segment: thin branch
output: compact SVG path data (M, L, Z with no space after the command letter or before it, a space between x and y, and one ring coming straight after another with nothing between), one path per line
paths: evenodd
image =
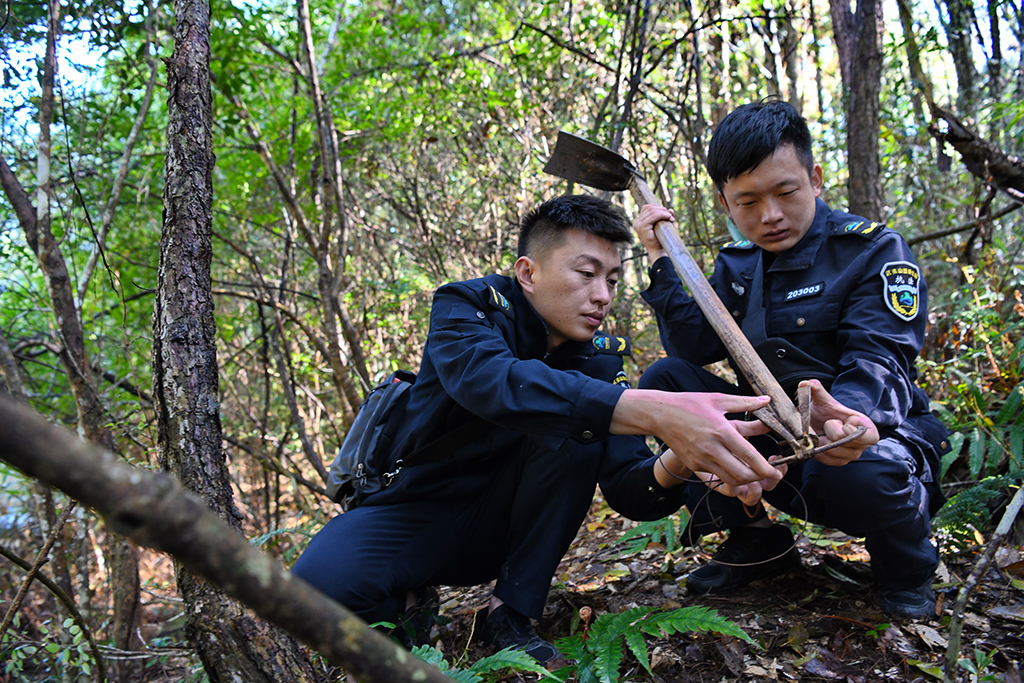
M401 680L422 683L452 683L450 679L367 626L359 618L300 579L251 544L167 473L136 469L110 453L46 422L40 415L0 395L0 459L95 509L114 533L124 534L142 545L172 554L176 560L251 608L263 618L282 627L325 656L329 663L340 666L363 683L393 683Z
M58 534L62 529L76 504L73 500L65 509L58 521L54 524L44 547L37 556L35 563L32 565L0 543L0 555L25 570L27 575L0 628L0 634L6 633L32 581L37 580L54 595L68 611L69 615L80 628L90 647L96 667L97 683L106 682L106 667L97 644L87 622L80 613L72 598L59 586L40 571Z
M965 608L970 596L980 579L987 570L997 551L1011 531L1014 522L1024 505L1024 486L1020 486L1004 513L1000 522L971 573L962 586L955 605L949 631L948 645L945 658L944 675L944 683L953 683L956 679L961 636L965 615Z

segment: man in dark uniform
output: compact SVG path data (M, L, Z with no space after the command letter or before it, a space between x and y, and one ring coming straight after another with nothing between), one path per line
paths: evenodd
M830 209L820 198L823 170L813 162L810 136L805 120L788 103L775 101L741 106L722 121L710 142L707 164L722 206L746 239L723 246L710 281L723 302L783 387L792 394L802 379L822 385L842 404L869 417L882 439L854 460L849 451L828 451L807 462L789 466L783 485L763 493L767 502L788 513L865 539L878 587L881 607L888 613L911 618L935 615L935 598L930 585L939 557L930 539L930 518L944 500L937 485L939 453L948 448L946 430L930 412L928 396L916 385L915 359L920 351L925 329L927 302L925 283L909 247L898 233L862 218ZM737 388L700 367L726 358L728 352L694 301L684 290L652 229L659 220L674 220L671 211L648 204L633 224L651 259L651 286L642 296L656 311L663 344L669 357L649 368L640 386L675 391L751 392L742 375ZM799 564L789 528L771 524L759 502L752 508L739 500L689 484L691 523L682 540L691 542L708 532L732 530L710 563L689 574L687 588L696 593L726 592ZM749 503L760 498L756 486L739 489ZM759 449L768 456L775 442L759 439Z
M629 390L622 369L622 355L628 353L628 341L597 332L610 307L621 265L617 245L630 243L632 235L624 213L604 200L581 194L546 201L523 220L514 278L497 275L443 286L435 293L422 365L403 413L394 418L398 426L389 455L390 464L471 419L485 419L490 427L481 437L437 461L403 468L390 486L367 496L361 505L332 519L313 540L292 571L370 622L395 621L438 585L473 585L496 580L489 610L480 628L496 647L518 646L546 665L559 661L558 651L536 634L530 620L541 615L553 574L585 516L598 481L609 505L632 519L656 519L676 511L683 502L677 480L695 469L713 472L734 486L762 480L767 487L782 477L745 439L765 431L756 423L727 420L725 414L757 409L767 398ZM825 399L814 406L821 415L846 421L853 412ZM646 447L642 434L655 434L673 448L657 457Z

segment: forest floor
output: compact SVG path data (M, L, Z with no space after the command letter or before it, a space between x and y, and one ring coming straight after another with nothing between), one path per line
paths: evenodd
M951 616L962 581L970 574L979 553L944 558L937 577L938 617L928 621L894 619L882 613L875 598L867 554L861 542L836 532L793 522L803 569L769 581L759 581L729 596L687 596L684 576L709 558L725 535L707 536L697 548L676 548L670 555L663 544L653 543L632 555L622 556L625 543L615 544L631 524L602 506L599 498L561 566L537 631L554 641L580 629L580 609L591 608L593 618L638 607L674 608L695 605L711 608L741 627L756 644L710 632L687 633L647 640L653 677L628 653L623 661L621 681L678 683L750 681L941 681ZM975 659L975 651L994 655L980 673L1008 683L1021 683L1024 664L1024 570L1021 548L1003 548L968 602L961 641L961 658ZM487 606L490 585L473 588L442 588L437 645L448 659L471 663L491 652L472 637L476 613ZM503 681L538 680L534 674L509 674ZM977 680L960 670L958 680Z
M667 523L648 523L639 530L663 533L620 540L634 525L610 510L597 495L587 519L559 567L538 631L553 642L581 631L580 610L592 612L591 625L603 615L616 614L638 607L665 609L694 606L709 608L739 626L754 643L708 631L645 638L652 675L628 651L622 661L619 683L724 683L762 681L941 682L952 612L961 584L970 574L980 554L980 546L959 554L945 553L936 578L939 616L932 620L902 620L885 616L877 606L867 552L860 541L835 531L782 519L795 530L803 569L768 581L759 581L728 596L688 596L685 590L686 573L708 561L725 535L708 536L695 547L680 548L676 541L666 547ZM979 679L958 670L958 681L994 680L1004 683L1024 683L1024 547L1003 547L967 603L959 658L974 660L976 651L992 659L979 667ZM475 619L486 609L492 585L468 588L440 587L440 615L433 642L452 665L464 669L493 652L475 637ZM140 683L185 683L205 680L200 663L184 642L178 614L162 638L147 637L151 662L136 680ZM499 679L508 683L539 681L538 674L507 672ZM329 679L336 683L347 681L343 671L327 669ZM165 616L176 613L176 600L168 604ZM163 559L159 573L169 573L169 561Z

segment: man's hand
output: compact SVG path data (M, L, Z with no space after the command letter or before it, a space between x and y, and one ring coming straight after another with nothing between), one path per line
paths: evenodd
M761 498L763 492L773 490L781 480L765 479L755 482L734 486L727 484L713 474L705 472L691 472L680 457L670 449L661 454L655 464L654 474L659 483L666 488L671 488L687 481L703 481L707 487L729 497L736 497L749 506L755 505ZM788 465L782 465L777 469L783 477L786 473Z
M819 453L814 458L827 465L842 466L860 457L864 450L878 443L880 435L872 420L863 414L853 410L836 401L824 388L818 380L812 379L801 381L800 386L811 386L810 428L817 434L822 435L821 444L824 445L841 439L855 432L858 427L863 426L867 430L861 437L842 446Z
M722 481L714 475L707 473L695 473L694 475L704 482L707 487L723 495L737 498L747 505L752 507L762 498L763 492L773 490L782 479L766 479L737 486L732 486ZM776 468L783 478L788 470L788 465L783 464ZM768 460L771 462L780 456L773 456Z
M640 241L647 251L651 264L666 254L664 248L660 243L654 232L654 227L658 222L666 221L674 223L675 219L674 212L658 205L648 204L643 206L633 223L633 227Z
M650 390L629 389L622 393L613 415L610 433L654 435L668 445L681 464L679 471L710 472L732 486L738 486L767 479L774 482L781 480L782 474L774 467L747 441L747 437L767 433L767 427L760 423L726 419L725 414L753 411L767 404L769 397L747 397L716 393L681 393Z

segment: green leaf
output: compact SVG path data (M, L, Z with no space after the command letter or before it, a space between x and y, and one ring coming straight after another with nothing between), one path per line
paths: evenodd
M964 442L965 436L962 432L952 432L949 438L951 449L948 453L943 456L941 460L941 474L940 479L945 477L946 473L951 465L958 458Z
M598 679L602 683L618 683L619 677L619 669L621 665L623 657L623 641L616 637L595 652L595 666Z
M1011 460L1016 468L1024 467L1024 427L1015 424L1008 432L1007 438Z
M1018 417L1024 397L1024 382L1016 386L1007 396L1002 406L994 418L995 425L1000 425L1011 424Z
M968 466L972 478L976 479L980 478L981 471L985 458L985 439L984 435L979 428L975 428L972 432L970 437Z
M645 639L640 631L634 630L630 630L625 632L624 636L627 646L631 652L649 674L653 675L650 665L650 661Z
M737 624L719 615L715 610L699 606L691 606L671 611L659 616L659 618L644 625L644 630L653 635L658 629L666 635L671 635L677 632L704 631L710 631L732 636L752 644L756 644Z

